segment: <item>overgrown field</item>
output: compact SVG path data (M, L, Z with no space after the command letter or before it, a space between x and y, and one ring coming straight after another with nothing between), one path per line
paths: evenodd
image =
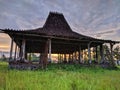
M45 70L39 70L33 71L25 70L27 71L13 70L9 70L7 67L7 63L3 62L0 62L0 90L120 90L120 70L118 69L111 70L109 69L104 69L97 67L84 67L76 65L49 65L47 69Z

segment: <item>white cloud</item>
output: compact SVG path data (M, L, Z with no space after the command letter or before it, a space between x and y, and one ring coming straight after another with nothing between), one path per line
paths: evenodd
M0 0L0 28L6 28L21 29L25 29L36 28L40 27L44 24L46 19L49 12L50 11L55 11L62 12L73 30L77 32L81 33L85 35L100 35L100 37L98 38L117 40L119 40L119 34L117 34L117 32L120 28L120 1L118 0ZM111 30L111 34L110 32ZM111 37L112 35L112 39Z

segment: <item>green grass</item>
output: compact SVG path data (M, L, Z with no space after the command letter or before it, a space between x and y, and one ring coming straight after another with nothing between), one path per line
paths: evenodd
M54 65L49 65L47 69L45 70L39 70L35 71L23 70L24 71L16 70L9 70L7 67L7 63L5 62L0 62L0 90L120 90L120 70L118 69L111 70L109 69L103 69L99 67L93 67L95 66L88 67L84 67L76 65L60 65L62 64L57 65L53 64Z

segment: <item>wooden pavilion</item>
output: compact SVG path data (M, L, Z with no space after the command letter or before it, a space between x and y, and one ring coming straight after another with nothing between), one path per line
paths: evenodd
M5 29L1 29L1 31L9 35L11 39L10 60L11 62L12 60L16 61L16 52L20 51L19 52L19 57L21 62L22 61L29 59L27 57L27 53L40 53L40 62L39 62L42 67L46 67L48 59L51 60L51 54L58 54L58 58L60 62L62 58L63 60L63 54L64 56L64 61L66 61L66 55L69 55L69 60L73 61L73 53L74 53L78 52L77 59L79 62L80 63L82 62L81 57L81 51L85 50L86 48L88 51L88 63L91 63L91 47L97 48L96 49L96 61L98 58L97 49L99 45L101 60L102 61L104 61L103 45L104 43L108 43L110 44L111 52L114 44L118 43L120 42L110 40L106 40L98 39L80 34L73 31L72 30L70 26L68 24L63 15L64 14L54 12L50 12L48 17L43 27L41 28L34 29L28 30L21 30ZM15 48L15 53L14 58L12 58L13 48L13 43L14 41L16 45Z

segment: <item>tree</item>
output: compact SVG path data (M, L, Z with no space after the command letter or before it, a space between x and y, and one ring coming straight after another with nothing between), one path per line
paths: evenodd
M6 61L6 57L3 53L2 58L3 59L1 60Z
M120 60L120 47L118 46L116 46L113 51L114 53L114 57L116 60Z
M104 50L105 54L105 58L108 62L109 60L109 64L111 67L115 67L115 64L113 56L115 56L111 53L113 52L110 52L110 50L108 46L106 45L104 45L104 48L105 52Z

